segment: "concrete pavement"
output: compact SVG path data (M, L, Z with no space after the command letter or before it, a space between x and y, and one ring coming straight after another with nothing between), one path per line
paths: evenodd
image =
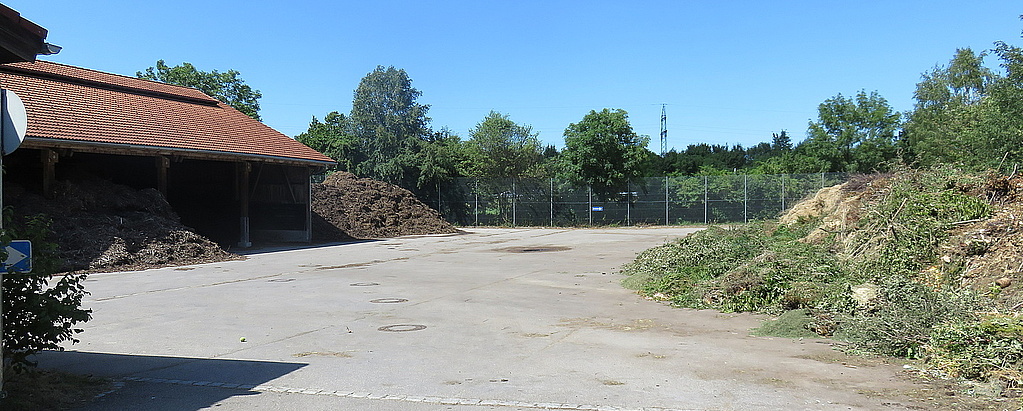
M469 229L467 234L417 237L251 253L247 260L134 272L92 275L86 283L94 319L85 325L80 344L40 355L41 366L111 377L123 382L121 388L102 397L85 409L351 409L355 410L606 409L898 409L914 406L903 393L918 388L901 377L897 367L848 359L822 341L751 337L747 332L763 318L674 308L641 298L621 286L618 268L643 250L694 231L675 227L584 229Z

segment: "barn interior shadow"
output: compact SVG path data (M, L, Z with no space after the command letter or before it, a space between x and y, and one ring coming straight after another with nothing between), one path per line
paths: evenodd
M127 382L124 387L95 400L92 405L101 408L136 408L150 404L157 395L165 400L166 409L206 409L230 397L259 394L251 388L267 383L308 365L302 363L261 361L119 354L72 351L44 351L33 356L32 360L37 361L41 369L53 369L75 374L99 376Z

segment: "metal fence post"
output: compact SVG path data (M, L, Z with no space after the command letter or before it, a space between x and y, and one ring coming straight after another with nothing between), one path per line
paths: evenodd
M550 226L554 228L554 181L553 176L550 180Z
M587 187L588 191L588 207L589 225L593 226L593 220L592 215L593 211L592 200L592 188L589 184Z
M669 196L668 181L669 181L667 176L664 177L665 197L665 204L664 208L665 214L664 225L669 225Z
M821 189L825 188L825 174L823 171L821 174Z
M479 198L478 177L474 181L474 225L479 227Z
M744 223L748 223L748 175L744 173L744 197L743 201L744 205Z
M626 200L627 211L626 220L626 226L631 225L631 202L632 196L631 185L631 181L627 181Z
M705 190L704 194L704 225L708 224L709 220L708 210L709 206L708 205L709 201L708 192L708 176L704 175L704 186Z
M512 183L511 197L512 213L512 225L514 228L517 224L516 205L517 201L516 182L513 178Z
M786 200L785 195L786 197L785 189L786 177L785 179L786 174L781 174L781 205L782 211L783 213L786 209Z

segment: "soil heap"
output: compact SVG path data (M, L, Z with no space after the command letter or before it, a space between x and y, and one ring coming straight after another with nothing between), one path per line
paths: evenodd
M89 179L81 181L60 181L55 184L55 194L51 200L13 185L6 186L6 196L15 216L29 217L42 214L51 220L50 228L52 232L50 240L56 243L62 272L103 272L137 270L168 266L197 264L242 258L225 251L215 243L181 224L178 216L160 193L152 188L139 190L100 179ZM15 229L19 223L14 221Z
M327 177L323 183L312 185L313 236L316 241L336 241L357 238L361 239L394 237L408 235L443 234L459 232L452 225L444 220L439 213L418 200L410 191L388 183L365 178L359 178L349 172L336 172Z
M984 293L996 288L1001 289L993 299L1002 308L1013 312L1023 307L1023 176L993 176L970 193L989 202L993 211L988 218L955 223L951 230L951 237L940 246L941 261L963 261L965 269L962 285ZM890 175L861 175L853 178L847 183L824 189L790 209L778 220L785 225L805 219L820 218L821 225L800 241L813 243L821 241L830 234L836 234L841 238L853 236L864 204L882 194L891 177Z

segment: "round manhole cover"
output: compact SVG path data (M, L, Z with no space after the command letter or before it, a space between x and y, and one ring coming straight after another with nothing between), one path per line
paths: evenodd
M407 299L397 298L380 298L378 299L370 300L371 303L401 303L409 301Z
M417 331L422 330L428 328L424 325L408 324L400 324L394 325L383 326L377 329L380 331L389 332L402 332Z
M351 283L350 286L357 286L355 287L362 286L375 286L380 285L379 283L371 282L359 282L355 283Z
M288 282L296 280L293 278L279 278L277 279L271 279L267 281L269 282Z

